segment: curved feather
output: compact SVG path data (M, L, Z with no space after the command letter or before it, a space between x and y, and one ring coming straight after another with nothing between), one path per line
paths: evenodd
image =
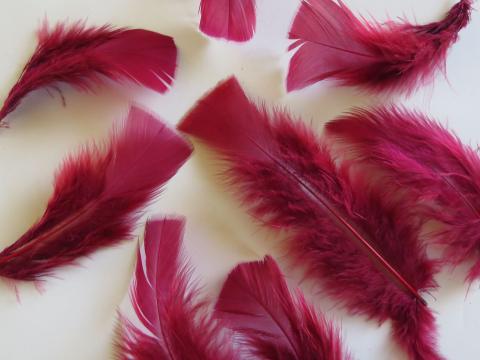
M152 116L136 108L132 108L121 130L112 132L108 145L88 145L76 154L66 159L55 178L54 191L40 220L15 242L0 252L0 276L20 280L35 280L45 275L49 275L55 268L70 264L80 257L90 254L100 248L114 245L131 238L135 224L141 213L141 209L160 193L162 187L176 172L191 154L191 146L177 134Z
M399 22L389 21L385 23L371 22L356 17L341 0L303 0L288 36L295 41L289 49L299 48L291 60L287 80L287 91L299 89L328 78L336 80L342 85L363 87L368 90L377 92L388 91L396 91L410 93L420 86L432 81L437 71L445 71L445 63L448 50L457 41L459 31L469 23L473 0L462 0L451 8L443 20L425 25L414 25L404 21Z
M437 122L421 114L396 107L388 107L369 110L358 109L327 124L327 133L334 138L342 140L358 160L376 165L387 172L387 181L408 190L424 200L422 205L432 205L426 208L429 217L442 223L443 227L435 236L441 244L446 245L445 260L455 265L472 258L476 261L471 268L468 277L469 281L480 278L480 179L480 158L477 152L464 144L451 132Z
M51 88L58 91L57 83L63 82L83 91L93 90L95 86L104 83L106 79L117 81L128 80L162 93L166 91L173 80L176 68L177 50L172 38L158 33L139 29L116 29L108 25L100 27L86 27L81 21L70 25L60 23L50 30L46 22L38 32L38 44L34 53L24 68L19 79L11 90L0 111L0 120L2 120L18 106L23 98L29 93L40 88Z
M201 0L200 10L201 14L200 29L202 32L210 36L238 42L244 42L249 40L254 36L256 25L256 9L255 0Z
M302 123L293 121L287 113L277 111L272 114L250 102L235 79L230 79L219 86L199 103L183 121L178 128L220 151L228 164L227 177L253 215L276 229L287 229L292 233L286 245L294 259L301 265L306 265L308 273L322 283L328 292L353 313L363 314L382 322L388 319L392 320L394 338L414 359L441 359L435 348L435 329L433 315L419 298L419 293L437 286L434 281L435 263L428 258L419 238L422 221L411 213L409 199L398 202L395 196L371 185L367 179L352 171L348 163L337 165L324 142L319 139Z
M317 315L313 307L307 303L299 289L293 295L288 288L282 273L273 258L268 256L262 261L242 264L236 267L229 275L223 287L216 305L216 310L234 332L243 338L248 354L258 359L271 360L347 360L351 357L343 348L340 334L333 325L322 316Z
M230 360L236 358L219 322L208 315L208 307L206 303L198 300L200 291L191 283L191 272L188 265L181 258L181 251L184 223L182 219L159 219L147 221L143 249L138 251L138 258L134 278L131 289L131 299L137 316L146 331L140 330L125 318L121 316L122 335L117 347L119 351L119 359L130 360L182 360L186 359L197 360Z

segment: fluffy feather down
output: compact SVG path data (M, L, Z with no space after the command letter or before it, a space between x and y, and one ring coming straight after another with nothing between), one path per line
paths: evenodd
M353 313L363 314L380 322L390 319L393 323L394 338L415 359L441 359L435 348L433 314L386 268L360 240L364 241L417 291L425 291L435 286L433 278L435 263L429 260L419 240L420 219L410 215L408 198L400 205L390 193L384 193L368 184L361 175L352 173L347 163L339 167L331 157L327 147L302 123L293 121L287 113L276 111L273 115L249 102L236 79L230 79L219 86L199 103L182 122L179 128L220 151L229 166L226 176L252 214L273 228L294 231L286 246L299 264L305 264L310 275L322 282L326 290Z
M104 83L107 78L116 81L129 80L162 93L166 91L173 80L176 67L177 51L173 38L149 31L138 29L116 29L110 26L94 27L89 28L80 22L70 25L59 23L51 31L46 22L38 32L38 44L34 53L24 68L20 77L9 93L0 112L1 121L18 106L23 98L29 93L40 88L49 88L59 91L57 85L61 82L67 83L83 91L93 90L95 86Z
M238 266L230 273L221 291L216 307L219 315L244 343L245 358L251 356L256 359L277 360L349 360L350 356L343 348L340 335L333 325L322 316L317 315L312 306L307 303L299 289L292 295L277 264L272 258L267 256L262 262L245 263Z
M459 31L468 24L472 7L472 0L462 0L451 8L443 20L425 25L414 25L404 21L399 22L389 21L383 24L359 19L351 12L341 0L303 0L288 37L295 40L290 49L299 48L291 60L287 80L288 91L302 88L327 78L336 79L341 85L354 86L361 86L370 91L397 91L410 93L420 86L430 82L438 70L444 71L447 52L453 43L457 41Z
M106 146L86 146L77 154L66 159L56 175L53 194L41 219L14 243L0 252L0 276L20 280L36 280L51 273L57 267L70 264L80 257L90 254L98 249L116 244L131 237L136 221L141 214L140 210L161 191L161 186L174 175L191 153L191 146L173 131L152 116L136 108L132 108L126 121L120 131L113 132Z
M140 330L124 317L121 317L122 335L117 345L120 360L232 360L236 358L229 341L226 337L220 323L208 315L208 307L206 303L198 300L199 291L191 282L191 272L188 265L181 259L181 249L184 221L179 219L160 219L147 222L143 250L138 252L138 258L134 278L131 289L131 299L137 316L146 331Z

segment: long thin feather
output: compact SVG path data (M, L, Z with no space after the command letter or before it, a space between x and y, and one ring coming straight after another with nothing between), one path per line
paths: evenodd
M137 316L145 330L141 330L123 316L121 318L122 334L117 346L120 359L125 360L223 360L232 360L236 357L220 323L208 314L207 302L199 301L199 290L191 283L191 270L181 256L181 250L184 221L180 219L160 219L147 221L143 251L139 250L135 274L131 289L131 299Z
M108 25L100 27L86 27L81 21L70 25L60 23L50 30L46 21L38 33L38 44L34 53L24 68L19 79L11 90L0 111L0 120L4 119L8 114L15 110L25 96L32 91L42 88L49 88L59 91L57 86L59 82L67 83L80 90L87 91L93 91L96 85L103 84L107 78L116 81L128 80L162 93L166 91L173 80L175 74L177 54L177 49L172 38L158 33L139 29L116 29Z
M191 152L191 146L177 134L152 116L136 108L132 108L122 130L112 133L108 144L104 146L90 145L82 149L79 153L67 158L56 175L53 194L41 219L14 243L0 252L0 276L20 280L35 280L50 273L57 267L70 264L80 257L90 254L100 248L110 246L131 238L136 221L141 214L142 207L159 194L164 183L172 177L189 156Z
M440 222L444 225L434 237L442 244L446 246L445 260L455 265L472 258L476 261L471 268L468 277L469 282L480 277L480 158L477 152L465 145L451 132L437 122L421 114L395 107L389 107L370 110L354 110L349 114L329 123L326 128L329 135L344 142L352 154L359 160L379 167L387 172L387 181L416 194L419 198L422 205L421 210L426 210L427 216Z
M210 36L238 42L244 42L249 40L254 36L256 25L256 8L255 0L201 0L200 10L201 14L200 30L204 33Z
M453 43L457 41L459 31L469 23L473 0L462 0L451 8L443 20L425 25L414 25L405 21L397 22L391 21L381 24L375 21L371 22L356 17L341 0L303 0L290 31L289 37L296 40L289 49L299 48L291 60L287 80L288 91L302 88L319 81L329 78L337 80L341 85L360 86L371 91L396 91L410 93L420 86L432 81L436 72L440 70L444 72L447 52Z
M237 335L241 337L245 347L245 357L252 356L257 359L272 360L347 360L351 357L343 348L339 331L328 321L322 316L317 314L312 306L308 303L299 289L293 295L288 288L282 273L273 258L267 256L263 261L240 264L229 275L223 287L216 305L216 309L220 316Z
M392 319L394 338L414 359L441 359L435 348L435 328L433 316L418 293L434 287L435 263L428 258L418 236L422 223L420 219L410 214L408 198L399 204L394 195L368 185L369 180L351 171L349 164L337 165L324 144L302 123L292 121L288 114L278 111L271 114L250 102L235 79L230 79L219 86L196 106L179 126L181 130L198 138L221 152L229 166L227 173L230 182L252 214L274 228L294 231L286 246L299 264L306 265L309 274L323 283L327 291L354 313L364 314L381 322Z

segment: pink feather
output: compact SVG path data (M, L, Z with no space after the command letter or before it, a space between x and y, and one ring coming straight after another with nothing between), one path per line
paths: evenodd
M267 256L263 261L242 264L236 267L230 274L223 287L216 306L216 310L219 314L242 340L244 346L245 358L251 358L269 360L350 360L350 356L343 348L340 334L333 325L322 316L317 315L313 307L307 303L299 289L293 295L288 288L282 273L274 260Z
M238 42L244 42L249 40L254 36L256 25L256 21L255 0L201 0L200 10L201 14L200 30L204 33L210 36Z
M198 300L199 291L191 282L191 270L181 257L181 250L184 222L179 219L163 219L147 221L143 249L138 251L138 258L134 278L131 289L131 298L136 315L145 329L141 330L125 318L121 317L122 334L117 346L119 354L118 358L124 360L223 360L237 359L220 323L208 315L208 307L206 303Z
M407 198L400 204L392 194L370 185L368 179L353 171L347 162L339 166L331 156L327 146L300 122L294 122L286 112L274 111L272 115L265 109L259 108L249 101L237 81L233 78L221 84L198 104L178 127L221 152L229 167L227 174L229 181L253 215L273 228L289 230L290 236L286 246L298 264L305 265L309 274L323 283L327 291L353 313L363 314L380 322L391 319L395 340L415 359L441 359L435 348L435 332L434 317L419 294L436 286L434 281L435 263L429 259L418 237L422 222L409 211L411 205Z
M121 131L113 132L108 143L103 146L92 145L84 148L77 154L66 159L56 176L53 194L41 219L14 243L0 252L0 276L20 280L36 280L45 275L49 275L57 267L70 264L82 256L86 256L101 248L114 245L131 238L137 220L141 214L141 209L159 194L164 183L172 177L189 156L191 152L191 146L173 131L152 116L133 107Z
M388 172L387 181L410 191L420 198L422 205L431 205L424 209L429 217L442 223L443 226L435 238L446 247L445 260L455 265L472 258L476 261L471 268L468 277L469 282L480 277L480 158L477 152L464 144L452 133L438 123L421 114L394 107L369 110L354 110L349 114L327 124L327 132L333 138L348 142L346 145L355 157L363 162L373 164Z
M469 23L473 0L462 0L450 9L443 20L425 25L414 25L404 21L399 22L389 21L383 24L359 19L351 12L341 0L303 0L288 37L296 40L289 49L299 48L291 60L287 80L287 91L300 89L319 81L329 78L337 80L341 85L360 86L373 92L396 91L410 93L420 86L432 81L437 71L441 70L445 72L446 55L452 44L457 41L459 31Z
M175 74L177 54L177 49L172 38L150 31L138 29L116 29L110 26L86 28L80 21L70 26L62 23L58 24L50 31L46 22L38 33L38 44L34 53L24 68L20 78L11 90L0 112L0 120L4 119L8 114L15 110L25 96L35 90L42 88L50 88L61 92L57 86L60 82L67 83L82 91L92 91L95 86L103 83L108 79L119 81L128 80L162 93L166 91L173 80Z

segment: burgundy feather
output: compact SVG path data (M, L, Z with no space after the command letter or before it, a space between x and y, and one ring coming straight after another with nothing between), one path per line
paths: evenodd
M161 191L161 186L174 175L191 153L191 146L173 131L152 116L136 108L132 108L123 128L118 132L113 132L107 146L90 146L83 148L81 152L67 159L56 175L53 194L41 219L14 243L0 252L0 276L20 280L35 280L50 273L57 267L70 264L80 257L90 254L98 249L116 244L131 237L136 221L141 214L140 210Z
M173 80L176 68L177 50L173 38L149 31L138 29L116 29L110 26L95 27L87 28L81 21L71 25L59 23L50 31L46 22L38 32L38 44L34 53L24 68L20 78L11 90L0 112L0 120L2 120L19 105L21 101L28 93L41 88L49 88L60 91L57 86L60 82L67 83L83 91L93 90L95 86L104 83L107 78L116 81L129 80L162 93L166 91Z
M218 38L222 38L233 41L242 42L250 40L254 36L256 25L256 17L255 0L201 0L200 10L201 14L200 30L207 35Z
M471 267L468 277L470 281L480 278L480 158L477 152L462 143L456 136L441 125L421 114L394 107L369 110L356 110L328 124L327 131L333 137L347 142L352 154L362 161L378 166L387 172L387 181L401 187L407 188L422 200L422 205L431 205L425 208L429 217L443 223L443 227L435 237L446 247L445 260L456 265L468 259L474 258L476 263Z
M145 330L139 329L124 317L121 317L122 335L118 345L119 359L126 360L223 360L231 360L236 358L220 323L208 315L208 307L206 303L198 300L200 291L191 283L191 271L180 256L184 221L177 219L162 219L147 222L143 249L138 251L138 257L135 274L131 289L131 299L137 316Z
M288 91L302 88L319 81L329 78L337 80L341 85L354 86L361 86L371 91L397 91L410 93L420 86L431 82L437 70L445 70L446 55L452 44L457 41L459 31L469 23L473 0L462 0L451 8L443 20L425 25L414 25L404 21L399 22L389 21L383 24L358 19L341 0L303 0L288 37L296 40L289 49L299 48L291 59L287 82Z
M263 261L242 264L236 267L229 275L223 287L216 306L216 310L234 332L243 338L246 350L246 357L251 356L257 359L272 360L347 360L352 357L343 349L340 334L333 325L322 316L317 315L313 307L307 303L299 289L293 295L288 288L285 280L277 264L272 258L267 256Z
M369 185L367 180L357 173L353 173L347 163L338 166L332 159L326 145L301 123L292 121L288 114L278 111L271 114L251 103L235 79L230 79L219 86L196 106L179 126L181 130L198 138L221 152L229 165L227 172L229 180L253 215L274 228L293 230L286 246L298 263L307 266L308 273L323 283L327 291L342 303L353 313L363 314L381 322L392 319L394 338L414 359L441 359L435 348L435 328L433 315L419 298L419 292L434 288L435 263L428 259L419 239L419 233L422 223L420 219L410 214L409 198L399 203L394 196Z

